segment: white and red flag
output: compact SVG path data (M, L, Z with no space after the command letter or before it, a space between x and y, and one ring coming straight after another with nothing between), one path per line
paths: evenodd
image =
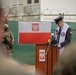
M51 22L20 22L18 23L19 29L19 38L18 36L19 43L33 44L45 44L48 40L50 38L51 28Z

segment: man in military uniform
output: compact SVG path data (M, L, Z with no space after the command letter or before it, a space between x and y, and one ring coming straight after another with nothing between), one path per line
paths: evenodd
M6 28L8 28L8 25L6 25L4 26L5 27L5 37L4 37L4 32L3 32L4 30L3 30L4 21L3 21L3 11L2 11L2 7L1 7L1 0L0 0L0 75L36 75L33 72L31 72L31 70L29 70L27 66L26 67L22 66L21 64L12 59L7 57L7 56L5 56L4 49L2 48L2 42L5 39L5 44L4 44L6 46L7 49L12 49L10 48L11 46L10 47L7 44L8 44L7 39L9 40L9 42L11 42L12 45L14 43L14 39L12 33L8 30ZM9 35L6 34L8 33ZM40 75L39 73L38 75ZM10 37L12 37L10 38ZM6 39L6 38L8 38ZM7 50L5 49L5 50ZM4 38L3 38L4 37ZM6 38L5 37L6 37ZM12 42L11 41L12 41Z
M5 24L4 27L4 35L3 39L2 44L7 51L7 55L9 56L13 56L12 55L13 48L12 47L14 43L14 37L11 31L9 31L8 26L8 24Z
M69 44L71 41L72 34L72 30L70 26L64 22L63 17L60 16L58 17L54 20L55 22L58 26L56 29L57 36L58 40L57 45L58 43L58 47L60 47L60 55L63 51L65 46Z

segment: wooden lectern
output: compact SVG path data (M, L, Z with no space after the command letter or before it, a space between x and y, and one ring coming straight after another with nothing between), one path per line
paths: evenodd
M46 54L47 48L47 46L43 44L36 44L36 70L37 70L43 74L44 75L53 75L53 67L55 66L57 59L58 54L59 52L59 48L57 51L57 47L52 45L51 44L47 53ZM44 53L41 55L42 57L42 61L40 61L40 49L41 50L45 51L44 50L46 51L41 53ZM45 53L45 58L44 56Z

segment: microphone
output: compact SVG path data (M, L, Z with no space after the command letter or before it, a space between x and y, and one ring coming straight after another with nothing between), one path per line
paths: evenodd
M54 33L51 33L51 36L49 40L48 38L48 42L46 44L47 46L52 43L50 42L53 41L55 37L54 38Z
M58 37L59 39L58 35L58 31L54 32L56 33L51 33L51 38L48 40L51 40L47 42L46 45L48 46L50 44L57 45L58 41Z
M56 45L57 43L58 38L57 33L56 31L53 36L51 38L51 44Z

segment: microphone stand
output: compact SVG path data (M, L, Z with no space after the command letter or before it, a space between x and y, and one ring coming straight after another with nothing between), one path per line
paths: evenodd
M51 69L51 75L53 75L53 49L54 45L52 43L51 52L51 67L52 71Z
M58 58L58 47L59 37L58 32L57 30L55 34L57 42L56 47L56 62Z
M46 54L45 52L46 56L46 75L48 75L48 52L50 47L51 41L46 49Z
M48 75L48 50L49 52L51 41L46 49L46 75ZM53 49L54 45L52 43L51 52L51 75L53 75Z
M56 49L56 62L58 58L58 42L59 36L57 36L57 40Z

